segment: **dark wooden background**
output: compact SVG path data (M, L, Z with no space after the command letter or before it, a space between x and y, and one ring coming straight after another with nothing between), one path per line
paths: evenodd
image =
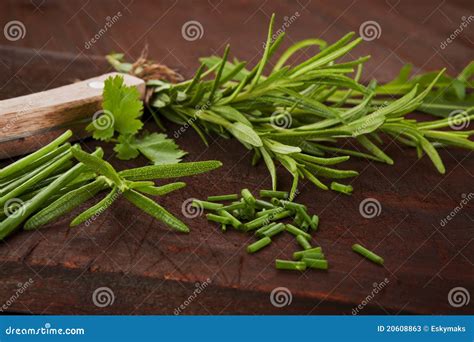
M188 236L171 233L165 227L121 200L88 227L67 228L72 214L40 231L19 233L0 244L0 304L12 301L7 307L7 313L64 314L170 314L193 295L197 283L210 279L212 283L183 309L182 314L348 314L372 292L373 284L388 280L388 285L370 301L360 314L378 313L473 314L473 301L459 308L452 307L447 300L451 288L462 287L474 295L473 239L474 203L469 203L443 228L439 222L462 201L462 195L474 192L474 160L470 152L454 149L440 152L448 168L445 176L438 174L426 158L417 161L415 152L390 143L386 150L397 161L393 167L359 160L349 161L347 167L358 169L362 174L352 182L356 191L351 197L317 190L309 184L303 184L299 200L321 216L320 230L314 238L325 250L331 267L328 272L308 271L301 274L274 270L274 258L287 258L298 246L288 235L277 239L270 248L250 257L245 251L248 237L232 232L222 233L202 217L186 220L192 231ZM276 28L298 11L299 17L287 30L287 43L318 36L333 42L350 30L358 31L363 22L374 19L382 29L380 38L360 45L351 55L372 54L364 73L365 81L375 77L383 82L391 79L405 62L413 63L419 72L447 67L450 73L459 72L473 57L474 27L472 23L444 50L439 46L460 25L462 18L473 14L473 3L468 0L444 1L338 1L243 1L140 1L136 0L102 1L5 0L0 3L0 23L2 27L11 20L20 20L26 27L24 39L10 41L0 35L0 100L43 90L110 71L102 56L112 51L124 51L129 59L137 58L146 44L150 56L189 77L198 64L198 57L222 52L225 43L231 43L234 56L255 62L260 55L271 12L277 12ZM190 129L176 141L190 153L186 160L220 159L225 165L219 171L187 179L188 187L160 201L173 212L181 216L181 205L187 198L238 191L244 186L256 191L271 186L264 166L250 167L251 156L236 141L214 140L207 149ZM385 256L385 267L379 267L361 259L350 250L356 241ZM358 204L366 198L376 198L382 205L381 215L372 219L362 218ZM270 303L270 292L277 287L287 287L292 293L292 304L277 309ZM93 305L92 294L99 287L110 287L115 297L113 304L103 308ZM184 40L180 28L190 20L200 21L204 35L196 41ZM84 46L110 18L120 12L121 18L89 50ZM13 300L19 285L31 278L33 282L24 293ZM142 164L144 159L126 163L113 161L118 168ZM284 172L280 170L284 186L290 183ZM167 125L171 134L179 127ZM107 148L107 156L112 157L111 149Z

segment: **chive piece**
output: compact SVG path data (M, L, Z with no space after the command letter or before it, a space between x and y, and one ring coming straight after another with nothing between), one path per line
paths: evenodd
M194 207L209 210L217 210L222 208L223 206L223 204L210 202L194 199L193 198L192 204Z
M276 269L287 270L295 270L302 271L306 270L306 265L304 262L300 261L294 261L277 259L275 261L275 265Z
M352 246L352 250L357 253L363 256L373 262L380 265L383 265L384 261L384 259L359 244L355 244Z
M297 210L295 217L294 215L293 221L297 226L301 226L302 222L302 218L300 214L299 214Z
M265 216L259 217L251 221L244 224L243 226L246 231L256 229L265 225L269 224L271 220L269 215Z
M348 195L352 194L353 188L351 185L346 185L336 182L332 182L330 186L331 190L332 190Z
M271 243L271 239L268 237L263 237L263 238L259 240L248 246L247 247L247 252L250 253L254 253L258 251Z
M236 209L241 209L245 207L245 202L235 202L229 205L225 206L224 206L218 209L221 210L232 211Z
M230 219L226 217L221 216L213 214L206 214L206 218L210 221L211 221L223 224L230 224Z
M222 195L210 196L207 197L207 201L212 201L210 202L217 201L221 201L234 200L238 199L238 194L230 194L226 195Z
M227 229L227 225L225 224L221 224L221 231L225 232Z
M327 260L314 259L305 257L302 260L308 267L316 269L322 269L327 270L328 268L328 264Z
M307 207L305 205L289 201L283 200L279 200L280 205L281 205L285 208L296 211L298 207L299 207L306 211L307 209Z
M292 215L292 212L288 210L284 210L276 214L270 214L269 217L271 221L277 221L283 219Z
M286 227L286 231L295 236L301 235L305 237L307 240L311 240L311 235L298 228L293 225L289 224L287 224Z
M264 232L271 228L272 227L276 225L276 223L274 222L259 228L256 232L255 230L255 235L259 237L264 236Z
M266 216L283 211L284 210L280 207L277 208L265 210L260 211L256 213L256 216L259 217Z
M266 190L260 190L260 197L265 197L272 198L272 197L280 199L287 199L288 197L288 192L284 191Z
M256 201L254 197L251 193L247 188L243 189L242 188L241 194L246 203L251 206L254 206Z
M256 198L255 206L259 209L272 209L276 207L273 204L263 200L257 199Z
M277 223L268 229L263 232L263 235L268 237L272 237L284 231L285 229L285 225L282 223Z
M300 230L301 229L305 231L308 231L309 225L307 221L303 221L300 226Z
M322 248L320 247L315 247L307 250L299 251L293 253L293 259L298 260L302 259L306 253L318 253L322 254Z
M51 142L47 145L23 158L7 166L0 170L0 179L4 178L15 173L16 172L21 170L25 167L47 154L56 149L60 145L67 141L72 135L72 131L68 130L60 136Z
M296 207L296 211L299 213L303 220L303 222L306 222L309 226L311 223L311 217L310 217L305 209L301 207Z
M310 226L313 231L317 231L319 224L319 216L315 215L314 214L311 218L311 222Z
M316 259L320 260L324 260L325 259L325 255L321 252L317 252L299 253L302 251L297 252L293 253L293 259L296 260L301 260L305 258ZM308 251L303 251L306 252Z
M296 238L297 241L303 249L308 250L312 248L312 247L308 241L305 237L301 235L297 235Z
M235 228L238 229L240 228L242 224L240 221L227 211L223 210L218 210L217 213L221 216L228 218L230 220L230 224Z

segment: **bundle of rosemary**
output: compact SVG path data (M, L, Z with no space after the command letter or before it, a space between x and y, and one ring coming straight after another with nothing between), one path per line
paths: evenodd
M109 193L100 201L74 218L71 223L71 227L94 219L104 211L117 199L122 196L146 213L161 221L173 229L182 232L189 232L189 228L165 209L146 195L161 196L184 187L185 183L179 182L156 186L152 180L182 177L203 173L217 168L223 165L218 161L208 161L173 164L153 165L125 170L118 172L106 161L102 159L103 151L99 148L91 154L84 152L79 145L71 146L67 141L72 135L72 131L67 131L49 144L35 152L7 166L0 170L0 206L4 208L0 220L0 240L4 239L24 223L24 230L36 229L71 211L100 192L108 189Z
M201 64L192 79L174 84L158 79L149 79L147 83L151 93L148 104L157 123L162 127L157 113L175 123L192 126L207 145L206 135L212 133L228 138L233 136L254 153L253 165L262 158L271 175L273 189L277 189L276 161L291 173L294 179L291 191L292 198L300 178L306 178L323 190L329 187L319 178L340 179L356 176L357 171L336 169L334 166L347 160L351 156L392 164L393 160L383 150L384 136L390 136L402 144L416 149L420 158L426 153L441 174L446 170L436 148L447 146L474 149L474 142L468 140L474 131L446 130L448 126L465 127L473 117L474 101L472 77L474 70L473 62L455 78L447 77L443 70L409 79L411 67L404 67L397 78L386 84L378 86L375 80L366 85L359 83L364 65L370 56L350 59L348 53L361 42L361 38L354 39L354 33L350 33L331 45L317 38L300 41L283 52L270 69L269 61L276 53L284 37L284 33L272 41L274 14L271 19L267 39L261 60L252 68L247 68L247 63L237 60L229 61L229 45L221 58L214 56L201 59ZM155 64L147 62L142 67L124 62L122 54L112 54L106 57L118 71L143 74L145 68ZM298 50L318 46L321 51L300 64L292 65L289 60ZM443 118L421 121L406 117L416 109ZM353 139L362 149L342 149L337 144L342 139ZM347 193L347 188L336 186L333 190L344 189ZM350 60L340 62L343 56Z

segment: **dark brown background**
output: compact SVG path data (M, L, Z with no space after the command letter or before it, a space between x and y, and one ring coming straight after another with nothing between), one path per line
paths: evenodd
M388 284L360 313L387 313L464 314L473 312L473 303L456 309L448 304L448 292L459 285L474 294L473 204L469 203L447 226L441 227L440 220L451 212L473 188L474 161L470 152L454 149L440 152L447 166L447 174L441 177L426 158L417 161L415 152L390 143L386 148L396 161L394 167L360 160L349 161L346 167L358 169L362 175L352 181L356 191L350 197L317 190L308 184L303 184L300 200L321 216L320 230L314 237L325 250L331 267L328 272L308 271L301 274L274 270L273 259L289 257L298 246L289 236L278 238L270 248L250 257L244 250L249 238L232 232L222 233L203 218L187 219L192 231L188 236L171 233L163 226L121 200L91 226L68 229L69 216L40 231L19 233L0 244L0 304L15 294L18 284L33 278L33 284L8 308L8 312L47 314L170 314L192 294L196 283L211 278L212 284L182 311L186 314L272 313L327 314L348 314L373 290L373 283L388 279ZM277 28L297 11L300 17L287 29L287 43L318 36L332 42L350 30L358 31L361 24L369 20L377 20L382 30L380 38L360 45L351 55L372 54L364 73L364 79L390 80L404 63L411 61L420 72L445 67L452 73L459 72L473 57L474 30L470 26L443 51L439 46L460 24L463 16L473 15L472 1L257 1L34 1L1 1L0 22L2 27L11 20L20 20L26 26L26 37L12 43L0 36L0 98L4 99L61 85L109 71L102 56L112 51L124 51L129 59L137 58L147 43L150 56L190 76L198 64L198 57L222 52L225 43L231 43L234 56L255 62L260 55L270 14L277 12ZM188 187L159 201L180 216L181 203L191 197L203 198L208 195L240 190L244 186L254 190L271 186L264 166L250 167L251 156L235 141L214 140L207 149L190 129L176 141L190 153L186 160L220 159L225 165L220 170L188 179ZM349 249L354 242L362 243L386 258L385 267L379 267L361 259ZM293 294L292 304L279 309L270 304L270 292L277 287L287 287ZM364 219L359 212L359 203L366 198L376 198L382 205L381 215L372 219ZM180 28L189 20L198 20L204 28L203 38L192 42L183 39ZM92 301L93 290L104 286L111 288L116 300L106 308L96 307ZM123 17L89 50L84 45L118 10ZM112 160L118 168L145 163L142 159L125 164ZM290 183L284 172L280 169L283 187ZM168 125L170 134L179 127Z

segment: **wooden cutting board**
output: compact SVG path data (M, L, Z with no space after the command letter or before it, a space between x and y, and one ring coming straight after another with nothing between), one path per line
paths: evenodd
M189 235L173 233L121 200L88 227L67 228L73 214L39 231L20 233L0 244L0 303L5 303L16 293L18 286L32 280L26 291L7 307L7 313L65 314L174 314L183 304L182 314L268 313L273 314L350 314L360 304L365 303L359 314L380 313L469 314L473 312L474 275L474 202L469 202L444 228L440 223L473 188L474 159L471 153L456 149L440 151L448 169L445 176L438 175L427 158L417 161L416 152L390 143L386 150L397 162L392 166L352 159L346 167L359 170L362 174L352 182L356 192L351 196L321 191L302 183L300 200L321 217L320 229L314 240L323 247L331 266L328 272L309 271L302 274L274 270L274 258L290 256L297 246L291 237L277 238L272 247L250 257L244 250L249 238L233 232L222 233L202 217L186 220L192 230ZM105 73L109 70L101 56L113 50L126 50L136 58L147 41L150 55L190 76L198 65L197 58L220 50L229 41L237 58L255 61L264 37L269 13L279 12L281 26L284 17L299 12L299 17L286 29L290 42L319 35L333 42L349 30L358 31L360 24L368 20L377 20L383 29L380 38L363 44L355 53L373 55L364 72L366 81L373 77L385 81L393 77L406 60L425 71L447 66L450 72L460 71L472 56L473 30L467 30L442 51L438 47L458 26L461 16L469 12L470 1L396 2L357 2L336 0L331 2L267 2L263 1L197 2L191 10L186 2L164 1L134 1L128 10L115 2L76 3L46 2L37 9L28 3L0 3L2 23L14 17L24 21L28 32L23 40L0 42L0 98L4 99L49 89ZM264 166L250 166L251 155L236 141L215 139L207 149L189 129L176 142L189 153L187 160L220 159L225 165L217 171L187 179L187 188L158 201L179 216L182 203L190 197L203 198L211 194L232 193L246 186L253 191L271 186ZM385 257L385 267L381 268L363 260L349 249L357 241ZM105 17L118 11L122 13L120 21L89 50L83 44L96 34ZM192 41L182 39L181 30L184 22L197 19L203 27L203 38ZM381 203L380 215L368 220L360 215L359 205L365 198L374 198ZM449 292L458 286L470 290L471 302L455 308L448 301ZM270 297L275 288L286 288L291 292L292 302L280 308L271 304ZM104 286L112 291L114 301L103 307L94 304L93 294ZM110 159L118 169L145 164L145 159L126 162ZM108 158L113 156L112 147L87 139L85 147L104 146ZM367 297L386 277L388 284L368 302ZM208 279L211 283L195 297L197 286ZM289 186L291 180L279 169L283 186ZM172 136L179 127L167 123L168 133ZM150 121L146 128L156 130Z
M120 75L117 73L109 73L56 88L0 101L0 125L2 129L0 137L0 159L13 157L34 151L52 141L66 130L71 129L75 134L76 139L87 137L88 133L84 128L93 118L100 117L101 112L102 92L106 78ZM122 75L125 85L137 87L143 99L145 91L145 81L129 75Z

